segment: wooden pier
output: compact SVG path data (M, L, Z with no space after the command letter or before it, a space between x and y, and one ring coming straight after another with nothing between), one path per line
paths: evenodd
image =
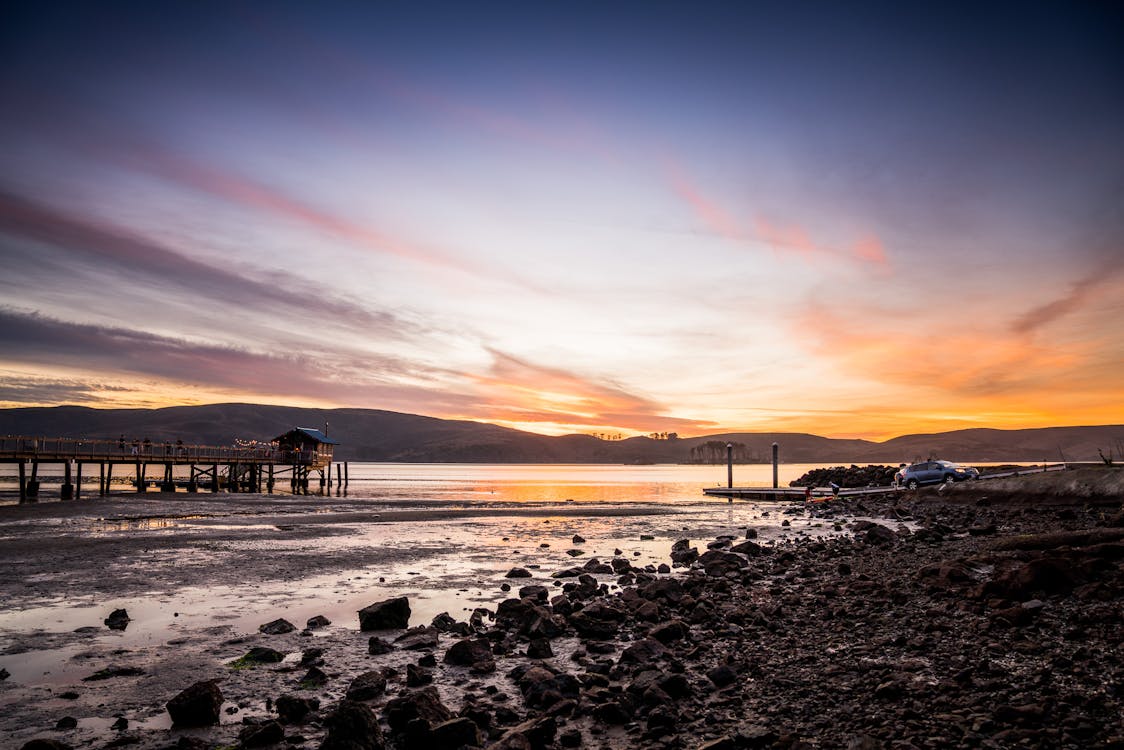
M904 487L894 486L863 487L857 488L842 488L835 492L831 487L812 488L810 494L805 487L719 487L703 488L704 495L744 499L749 498L761 500L821 500L836 497L888 494L906 491ZM1066 470L1066 464L1044 464L1035 467L982 474L975 481L984 481L1054 471ZM938 488L939 484L931 484L929 488Z
M272 492L277 482L286 477L293 492L307 492L312 474L317 473L320 487L332 485L333 450L336 443L317 430L299 427L269 442L240 446L211 446L143 440L93 440L15 436L0 436L0 465L18 465L20 502L33 502L38 499L42 482L40 465L62 465L60 494L61 500L78 500L81 496L84 470L97 470L99 496L109 495L115 469L125 466L135 470L132 481L136 492L145 493L150 485L162 492L175 492L178 486L185 486L187 491ZM337 482L341 489L348 484L347 463L336 462ZM176 480L173 469L178 466L189 466L188 478Z

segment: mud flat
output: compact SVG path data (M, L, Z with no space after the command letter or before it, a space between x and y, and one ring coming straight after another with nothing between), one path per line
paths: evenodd
M534 748L777 748L1124 747L1124 597L1124 526L1119 495L1107 490L1074 495L980 485L812 505L702 504L690 507L380 507L334 500L329 508L311 501L183 501L178 513L151 497L122 507L0 509L4 602L0 663L11 675L0 683L2 746L18 748L37 738L73 747L165 747ZM192 685L203 726L173 725L165 704ZM411 609L388 603L376 630L359 630L358 609L403 598ZM111 630L104 621L119 607L131 618L124 630ZM1077 480L1110 488L1120 475L1109 472ZM282 617L296 628L271 635L258 629Z

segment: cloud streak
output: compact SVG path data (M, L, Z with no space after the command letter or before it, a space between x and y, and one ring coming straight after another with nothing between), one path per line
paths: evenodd
M271 271L272 283L267 284L199 261L144 237L88 219L72 216L42 204L8 193L0 192L0 233L47 243L67 253L76 260L101 270L111 269L123 275L142 278L146 283L173 289L185 297L201 297L258 309L287 307L300 297L315 301L308 307L338 325L357 327L386 336L399 337L414 332L414 326L385 311L376 311L331 295L327 290L285 273Z
M743 225L718 201L702 192L675 160L664 159L664 170L673 192L684 201L698 219L710 232L739 244L761 243L770 246L778 255L796 255L809 262L814 262L817 257L839 258L884 271L889 269L890 262L882 241L872 232L858 237L848 247L815 242L806 229L794 223L780 224L758 214L751 223Z

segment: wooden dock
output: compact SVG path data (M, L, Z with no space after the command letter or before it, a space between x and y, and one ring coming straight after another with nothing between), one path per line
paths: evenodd
M820 500L836 497L887 494L906 491L904 487L891 486L850 488L842 488L836 493L829 487L812 488L810 496L805 487L728 487L703 488L704 495L744 499L749 498L761 500ZM1045 464L1030 468L983 474L976 481L983 481L1039 473L1064 470L1067 464ZM927 487L940 487L934 484Z
M761 500L807 500L809 496L804 487L714 487L703 489L704 494L711 496L745 499L749 498ZM838 493L834 493L831 488L813 488L810 497L815 500L819 500L837 496L841 497L889 493L901 491L905 488L891 487L865 487L840 489Z
M277 481L286 476L294 492L307 491L312 472L318 473L320 487L332 485L333 445L322 445L316 449L298 450L269 443L260 443L243 446L212 446L165 442L113 440L89 440L0 435L0 464L18 465L20 502L33 502L38 499L41 483L39 468L45 464L63 465L60 494L62 500L80 499L84 469L98 465L98 496L108 496L115 468L126 466L134 469L133 483L136 492L143 493L152 485L162 492L175 492L178 486L184 486L189 493L208 488L212 492L272 492ZM337 482L342 489L348 483L346 462L336 462ZM174 478L173 469L178 466L190 467L187 480ZM160 467L162 473L149 479L149 467Z

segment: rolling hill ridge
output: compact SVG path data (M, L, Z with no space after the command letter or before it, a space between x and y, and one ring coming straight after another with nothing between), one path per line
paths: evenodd
M327 424L330 436L341 443L336 454L342 460L398 462L504 463L724 463L726 442L735 444L735 459L741 463L770 461L772 442L778 442L783 463L898 463L933 457L964 461L1099 461L1098 449L1124 462L1124 425L1061 427L1014 430L980 428L901 436L882 442L854 439L836 439L801 433L730 433L665 440L637 437L608 442L588 435L546 436L480 422L451 420L372 409L320 409L250 404L218 404L147 409L99 409L71 406L0 409L0 434L85 438L148 437L156 442L181 439L188 444L229 445L237 439L269 440L295 426L323 428Z

